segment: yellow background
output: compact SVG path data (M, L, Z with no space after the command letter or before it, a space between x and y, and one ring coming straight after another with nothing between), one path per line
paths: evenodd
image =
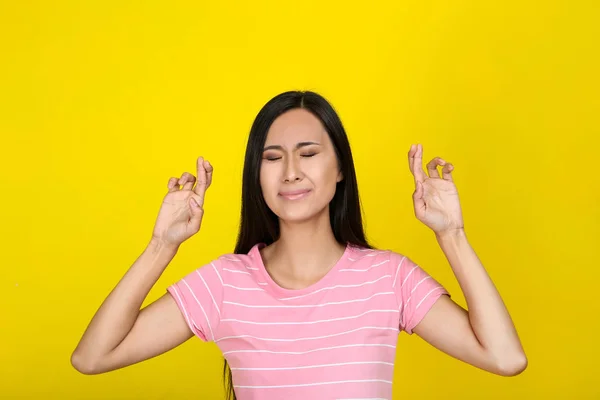
M599 221L598 136L600 132L599 2L593 1L390 1L359 3L310 1L203 2L191 1L154 2L6 1L0 5L0 261L0 397L12 399L217 399L221 392L221 358L216 346L194 339L167 354L128 368L99 376L83 376L70 367L70 355L95 310L146 245L169 177L194 170L197 155L206 156L216 168L201 233L188 242L149 295L148 302L163 294L166 286L206 261L233 249L238 224L243 156L249 127L261 106L276 93L291 89L312 89L324 94L339 111L353 146L368 235L375 245L407 253L446 285L462 305L464 299L431 233L412 216L412 182L405 157L411 143L423 142L426 160L439 154L456 165L455 176L462 198L468 236L505 298L529 356L529 368L517 378L496 377L459 362L435 350L416 337L400 336L394 387L395 398L497 399L516 398L586 399L600 396L597 383L599 351Z

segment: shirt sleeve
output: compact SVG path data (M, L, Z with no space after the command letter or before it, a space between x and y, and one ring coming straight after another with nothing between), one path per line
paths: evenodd
M412 335L414 327L420 322L440 296L449 294L445 288L422 268L406 256L396 253L392 253L391 260L391 265L393 269L393 289L397 299L400 312L400 329Z
M210 341L214 342L216 333L221 317L221 308L223 297L223 284L220 272L218 271L219 261L213 261L193 271L178 281L167 287L167 291L172 295L185 319L187 324L195 336L206 342Z

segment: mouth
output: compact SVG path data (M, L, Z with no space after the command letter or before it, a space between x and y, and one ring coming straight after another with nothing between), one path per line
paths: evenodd
M299 190L283 192L280 192L279 195L280 196L288 200L297 200L305 197L312 191L309 189L305 189L303 190Z

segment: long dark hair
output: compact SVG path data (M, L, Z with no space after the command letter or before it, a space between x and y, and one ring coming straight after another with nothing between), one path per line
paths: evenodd
M271 244L279 238L279 219L268 207L263 197L260 182L260 170L264 145L269 129L276 118L289 110L300 108L307 110L320 119L332 141L343 177L337 184L336 191L330 203L330 221L336 241L344 245L350 244L367 248L372 248L366 240L363 227L361 209L356 176L350 145L343 125L335 110L325 98L315 92L307 91L289 91L277 95L264 105L253 122L247 144L243 173L241 219L240 227L234 254L247 254L256 243ZM236 396L234 391L231 371L225 359L223 373L227 400L235 400Z

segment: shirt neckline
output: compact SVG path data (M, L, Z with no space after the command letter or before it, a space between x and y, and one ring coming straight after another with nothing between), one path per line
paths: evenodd
M304 288L298 289L288 289L281 286L276 282L275 282L266 269L260 250L267 245L264 243L257 243L251 249L250 254L259 270L260 273L267 284L266 288L282 298L293 297L304 295L318 290L324 287L332 280L339 270L349 263L349 259L352 249L351 245L347 244L342 255L330 270L318 281Z

